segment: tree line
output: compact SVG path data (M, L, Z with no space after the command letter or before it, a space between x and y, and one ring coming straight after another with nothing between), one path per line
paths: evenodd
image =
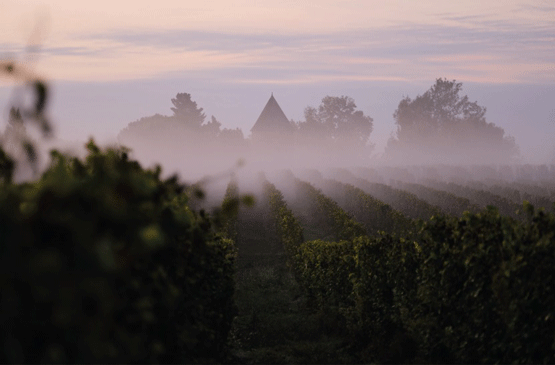
M393 114L395 130L388 141L382 159L394 163L404 162L415 163L437 162L444 163L507 163L516 161L519 155L519 149L513 137L507 135L504 129L486 120L486 108L462 94L462 83L440 78L428 90L414 98L404 97ZM222 129L221 123L213 116L208 120L204 112L188 93L179 93L172 101L172 115L166 116L158 114L131 123L117 136L120 142L132 148L153 144L155 140L162 141L167 146L188 144L192 147L200 145L204 148L229 147L241 150L247 149L250 141L240 129ZM325 96L318 107L307 106L304 111L304 120L290 122L295 132L290 143L316 150L323 150L367 158L373 151L374 145L370 137L373 130L374 119L358 109L354 99L347 96Z

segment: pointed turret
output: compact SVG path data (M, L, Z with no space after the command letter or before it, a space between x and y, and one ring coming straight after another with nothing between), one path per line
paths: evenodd
M271 96L252 129L251 132L255 135L269 133L274 134L283 133L284 135L288 135L293 132L294 129L277 102L272 93Z

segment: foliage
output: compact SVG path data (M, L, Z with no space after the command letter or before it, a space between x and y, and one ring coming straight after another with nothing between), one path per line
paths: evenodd
M197 103L192 100L190 94L186 93L178 93L175 98L172 98L171 101L174 106L170 109L174 112L174 117L179 120L194 127L198 128L204 123L206 116L203 112L203 108L198 108ZM213 118L212 123L215 122Z
M440 208L444 212L450 215L457 216L462 216L463 212L468 211L475 212L479 210L477 206L471 203L470 200L464 197L450 193L446 191L434 189L420 184L402 182L400 181L394 181L396 188L415 194L418 198L423 200Z
M555 359L555 337L553 330L555 323L555 230L555 215L525 204L525 219L521 221L501 215L493 208L477 213L466 212L462 218L436 216L422 223L418 234L399 238L386 235L375 237L362 236L346 241L335 242L311 241L300 245L297 263L302 279L301 284L319 307L332 305L340 308L362 348L367 347L361 354L368 354L367 361L401 362L416 361L439 363L459 362L464 363L552 363Z
M436 217L424 225L420 234L423 259L418 296L419 308L417 315L418 332L432 361L448 361L455 358L462 362L497 362L550 363L555 360L554 312L555 304L554 270L555 264L555 215L535 210L531 205L524 205L527 221L520 223L509 217L503 217L493 208L478 214L466 214L459 220L446 217Z
M229 238L235 242L237 241L237 219L240 203L238 187L236 180L232 178L228 184L224 198L222 204L222 214L217 216L222 217L221 227L220 230L225 236Z
M356 104L352 98L345 96L337 97L327 96L322 99L321 105L317 109L309 106L305 110L305 121L298 124L300 139L303 143L313 144L314 143L318 146L324 145L328 148L334 146L339 150L348 150L352 154L368 148L367 144L371 133L373 129L373 119L365 114L361 111L356 109Z
M25 175L21 168L26 165L32 170L30 174L36 174L38 165L38 155L34 142L26 132L25 125L34 124L38 127L42 136L47 137L51 135L52 129L49 119L46 114L46 108L50 93L45 82L31 74L25 68L15 62L7 61L0 61L0 74L5 74L18 82L22 82L30 93L32 102L28 103L25 93L18 93L14 99L11 108L7 127L4 133L0 133L0 183L10 183L16 174Z
M142 138L151 141L156 138L155 133L166 136L165 142L176 138L180 141L193 141L194 139L189 140L190 137L199 138L199 137L215 139L222 134L226 142L234 141L241 143L236 140L240 137L243 139L242 131L238 128L234 130L226 129L221 130L221 124L213 115L209 122L205 123L206 116L203 111L203 108L199 108L196 102L191 99L191 95L187 93L179 93L171 100L174 106L170 109L175 113L171 116L166 116L158 114L150 117L146 117L131 123L118 135L118 139L122 142L127 143L137 142L134 140ZM178 133L172 139L172 133Z
M393 234L401 234L406 232L412 228L412 221L396 210L389 205L382 202L358 188L348 184L343 184L345 197L345 209L349 212L360 222L364 224L368 233L375 234L383 231Z
M0 316L3 362L198 362L223 360L231 320L235 314L233 274L236 255L237 215L240 204L253 204L252 197L239 198L237 183L231 180L217 221L224 237L216 234L211 218L190 209L185 188L175 177L161 180L161 169L145 170L123 150L100 150L91 140L85 161L52 152L52 165L36 183L13 184L15 160L0 147L0 257L2 269ZM343 203L368 227L398 229L399 237L379 232L370 238L363 227L334 201L309 184L294 178L298 199L326 240L305 241L302 227L274 185L263 182L272 222L297 280L308 297L311 307L334 319L334 327L348 327L365 362L555 363L555 216L525 202L520 220L501 215L493 206L478 213L465 212L460 218L438 214L438 209L407 193L381 184L369 183L346 174L348 180L359 187L321 180L334 188L346 189ZM484 121L485 109L458 96L462 85L440 79L425 95L402 101L395 115L399 126L397 143L435 137L441 149L457 138L468 138L466 124L486 135L484 140L497 138L499 150L514 154L514 142L504 137L501 129ZM327 98L320 109L308 110L307 118L320 119L324 130L339 131L354 114L365 128L344 129L329 138L339 145L371 132L371 119L356 111L352 98ZM160 123L187 124L185 128L199 128L210 136L218 132L221 124L214 118L204 125L205 115L188 94L177 94L173 117L156 116L140 126L155 130ZM48 93L44 83L30 80L36 99L31 108L12 108L12 128L21 131L25 121L36 121L46 134L50 127L43 113ZM291 279L282 271L265 268L254 271L258 276L242 289L264 285L264 294L274 292L271 285L286 287ZM401 188L433 194L457 212L469 201L413 184L404 184ZM432 218L419 224L419 232L400 231L413 223L389 208L389 204L412 217ZM268 338L279 336L266 321L263 328L253 312L248 325ZM553 189L517 183L512 185L549 200ZM22 133L21 147L32 166L38 157L32 142ZM449 188L479 200L498 199L489 195L449 184ZM272 310L283 311L290 303L282 298ZM1 69L16 76L20 70L9 63ZM254 306L261 298L244 298ZM282 331L295 328L280 321ZM423 122L422 130L412 125L411 121ZM302 326L298 315L294 326Z
M298 270L300 271L299 281L313 305L320 308L329 307L333 307L337 308L341 311L353 306L351 299L352 288L351 275L355 270L355 263L353 253L353 245L352 241L329 242L320 240L316 240L306 242L301 245L296 258L299 266Z
M221 129L221 124L213 115L207 123L203 109L198 107L196 102L191 99L191 94L181 93L171 100L174 105L172 109L174 114L170 116L158 114L132 122L118 134L117 139L121 145L130 148L134 157L144 164L162 164L166 170L177 170L187 174L191 179L202 178L203 174L220 172L234 165L236 161L243 157L247 144L241 129ZM204 162L203 171L200 173L197 156L203 155Z
M494 194L486 190L473 188L453 183L444 183L433 180L426 180L425 183L430 186L453 194L462 197L469 199L475 204L483 208L489 205L494 206L504 215L508 215L516 217L515 213L518 208L518 205L500 196Z
M349 240L359 236L366 234L364 227L350 216L347 212L340 208L336 202L326 196L320 191L315 188L309 183L296 179L294 180L298 195L303 197L307 208L310 213L309 214L319 227L324 231L323 236L326 240L338 241L343 240Z
M14 172L15 164L14 160L0 147L0 187L4 184L8 184L12 181Z
M264 191L269 203L271 218L281 244L285 251L289 267L293 269L296 279L299 274L294 270L297 266L295 261L299 246L304 242L303 229L285 202L282 193L272 184L264 179L263 185Z
M555 195L552 195L548 190L543 188L540 186L514 182L510 183L505 181L499 181L489 182L493 185L488 185L474 181L469 185L477 189L483 189L500 196L508 199L515 203L520 204L524 201L530 202L534 207L538 208L542 207L550 211L555 212Z
M388 143L386 154L389 158L409 160L413 163L432 158L441 159L445 162L462 163L469 161L475 161L480 163L489 162L512 161L518 154L518 148L513 138L506 136L504 130L492 123L488 123L485 118L486 108L479 105L475 102L470 102L468 96L461 96L462 83L439 78L429 90L413 99L406 97L400 102L394 114L397 127L395 135Z
M362 224L369 234L375 235L382 231L399 234L404 233L414 227L412 221L395 209L352 185L339 182L335 180L323 179L322 175L317 171L307 171L304 175L317 187L322 189L325 195L332 199L343 209L350 214L352 214L354 219Z
M351 184L357 188L374 197L380 201L389 205L409 218L416 219L428 219L434 215L441 214L441 210L437 207L425 201L420 199L415 195L409 192L402 190L380 183L371 182L357 177L345 169L341 169L335 171L335 176L340 180Z
M6 185L0 192L0 248L2 264L2 340L5 345L2 362L196 362L222 355L234 310L233 297L233 265L235 254L233 242L215 235L208 217L189 210L184 188L175 177L160 180L161 169L143 170L137 162L128 159L126 153L118 150L102 151L91 141L87 146L90 152L85 161L52 152L52 165L37 182L20 185Z
M420 247L413 241L406 238L399 238L383 234L372 238L366 237L359 237L354 243L354 258L356 265L353 277L353 293L355 308L351 321L359 343L368 346L371 356L380 361L396 363L412 361L416 354L416 345L413 333L409 331L412 309L417 304L415 301L418 284L417 274L421 261L419 253Z

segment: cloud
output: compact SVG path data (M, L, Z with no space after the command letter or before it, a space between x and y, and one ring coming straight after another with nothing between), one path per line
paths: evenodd
M21 47L17 44L16 43L4 42L0 42L0 59L3 58L9 58L13 56L15 54L20 51Z
M105 40L121 44L136 46L154 46L162 48L172 49L177 48L190 50L245 51L261 48L276 47L289 47L297 45L304 40L299 36L265 33L251 34L201 31L197 30L176 29L174 30L152 31L118 31L97 33L79 37L81 39L85 41L96 40Z
M66 56L73 55L81 55L92 56L97 55L101 52L90 47L82 46L67 46L65 47L48 47L43 49L42 52L46 55Z
M228 82L242 84L256 84L279 85L288 85L311 84L337 82L358 82L381 81L392 81L396 82L403 81L410 81L405 78L392 76L391 77L385 76L372 76L354 75L338 74L334 75L326 74L318 74L316 75L300 75L296 77L286 78L246 78L246 77L227 80Z
M56 79L90 81L108 81L138 78L153 78L199 70L217 71L226 80L239 80L261 83L275 83L281 80L296 80L303 83L318 82L326 77L338 81L366 80L429 80L441 76L456 75L464 80L500 83L549 83L555 81L555 71L548 66L555 63L552 47L555 37L555 23L523 23L521 19L493 19L485 15L457 15L445 13L438 16L443 24L408 24L370 29L322 32L277 33L273 32L245 33L175 29L171 30L117 30L75 36L58 45L48 45L43 48L43 69ZM275 70L284 70L296 74L292 78L286 75L276 77ZM234 77L236 69L246 73L240 77ZM14 50L13 45L3 49Z
M543 0L545 1L541 1L538 3L533 3L521 4L519 7L519 11L524 11L532 13L540 13L543 15L555 14L555 5L554 5L549 1L547 1Z

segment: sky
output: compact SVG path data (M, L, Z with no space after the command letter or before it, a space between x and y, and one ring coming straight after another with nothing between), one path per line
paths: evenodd
M272 92L289 119L302 120L305 106L317 106L325 95L352 97L359 108L375 120L371 141L376 144L376 153L382 152L388 138L395 129L393 113L402 97L422 94L440 77L463 82L463 93L489 110L485 117L515 138L521 149L523 161L533 163L555 162L555 2L542 0L468 1L461 2L428 0L415 1L333 0L294 1L237 0L190 1L186 0L130 1L0 0L0 59L16 59L50 82L52 93L50 113L60 139L84 141L92 134L99 141L113 141L118 132L131 122L156 113L171 115L171 99L179 92L189 92L208 116L213 115L227 128L241 128L246 137ZM0 111L5 116L14 88L10 80L0 78Z

